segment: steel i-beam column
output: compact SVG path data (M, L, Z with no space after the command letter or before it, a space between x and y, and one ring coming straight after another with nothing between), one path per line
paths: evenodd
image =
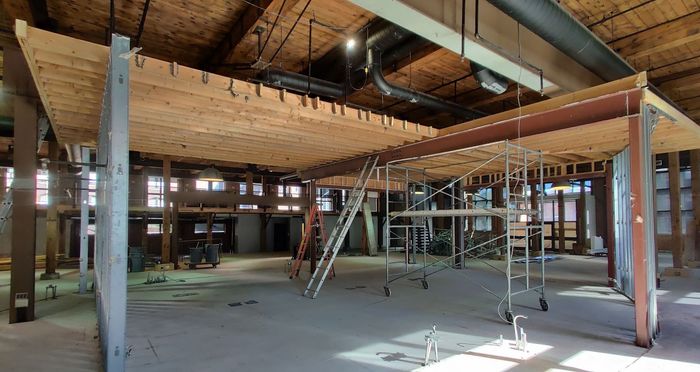
M90 149L82 146L81 153L81 157L83 164L81 168L80 185L80 238L79 261L79 294L85 294L87 290L88 253L88 243L89 207L89 180L90 168L88 164L90 160Z
M99 257L95 260L96 276L96 294L100 339L106 372L125 371L126 293L128 226L129 140L128 135L130 42L129 38L113 34L112 39L108 72L98 135L97 164L98 168L97 189L98 199L96 221L96 251Z

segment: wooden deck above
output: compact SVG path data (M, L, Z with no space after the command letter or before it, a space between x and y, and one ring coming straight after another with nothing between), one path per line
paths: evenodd
M151 58L132 57L130 63L130 149L142 152L299 169L370 153L436 136L438 132L432 128L313 99L262 86L204 72ZM16 34L26 58L57 137L61 143L95 145L108 59L107 47L30 27L18 20Z

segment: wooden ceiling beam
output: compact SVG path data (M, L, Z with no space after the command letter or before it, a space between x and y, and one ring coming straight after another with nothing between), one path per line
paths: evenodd
M651 80L654 85L660 86L665 83L672 81L678 80L692 76L700 73L700 66L690 69L681 71L663 76L661 76Z
M275 7L276 3L280 3L280 0L253 0L253 4L250 4L236 21L228 32L212 52L211 55L206 57L200 64L203 69L217 73L222 73L225 69L222 65L226 64L233 55L236 47L246 35L252 33L260 20L260 17L269 9L276 9L281 7L279 6Z
M608 45L625 58L639 58L662 52L682 46L686 44L700 40L700 10L675 19L619 39L612 42Z
M46 0L24 0L20 1L14 0L2 0L2 5L11 20L20 19L27 21L28 25L41 28L47 30L53 30L55 27L55 23L50 19Z

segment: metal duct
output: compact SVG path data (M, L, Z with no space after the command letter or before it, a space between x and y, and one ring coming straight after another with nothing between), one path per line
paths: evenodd
M508 79L501 75L483 66L472 61L470 61L470 67L473 75L482 88L494 94L498 95L504 93L508 89L509 83Z
M455 116L469 120L483 116L480 112L474 111L455 103L427 94L411 89L397 86L387 82L383 75L381 65L377 60L378 52L370 47L367 53L367 61L369 69L369 75L372 80L374 85L384 94L395 97L439 111L448 112Z
M616 80L637 73L632 67L589 30L574 18L553 0L524 1L520 0L487 0L493 5L506 14L532 31L586 68L606 81Z
M345 89L343 85L320 79L312 77L309 84L308 76L293 72L269 69L260 73L258 78L272 85L287 89L305 93L310 90L315 95L326 97L337 98L341 97L345 94Z

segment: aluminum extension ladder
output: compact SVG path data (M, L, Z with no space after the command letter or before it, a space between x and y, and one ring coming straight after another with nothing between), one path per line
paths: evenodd
M304 259L305 253L311 240L314 226L318 229L317 233L314 237L319 246L326 246L327 239L324 225L323 214L317 203L314 203L311 208L309 215L309 217L304 230L304 235L297 251L293 262L292 262L290 274L289 278L292 279L298 276Z
M378 158L376 155L368 158L358 176L355 184L343 209L340 214L328 240L324 247L323 252L314 272L303 294L305 296L311 294L311 298L316 298L324 282L343 243L349 229L359 209L363 202L365 192L368 181L376 165ZM325 258L330 256L330 260Z
M12 213L13 199L13 190L11 186L5 195L0 206L0 234L2 234L4 230L6 223L11 217ZM4 187L1 184L0 187Z

